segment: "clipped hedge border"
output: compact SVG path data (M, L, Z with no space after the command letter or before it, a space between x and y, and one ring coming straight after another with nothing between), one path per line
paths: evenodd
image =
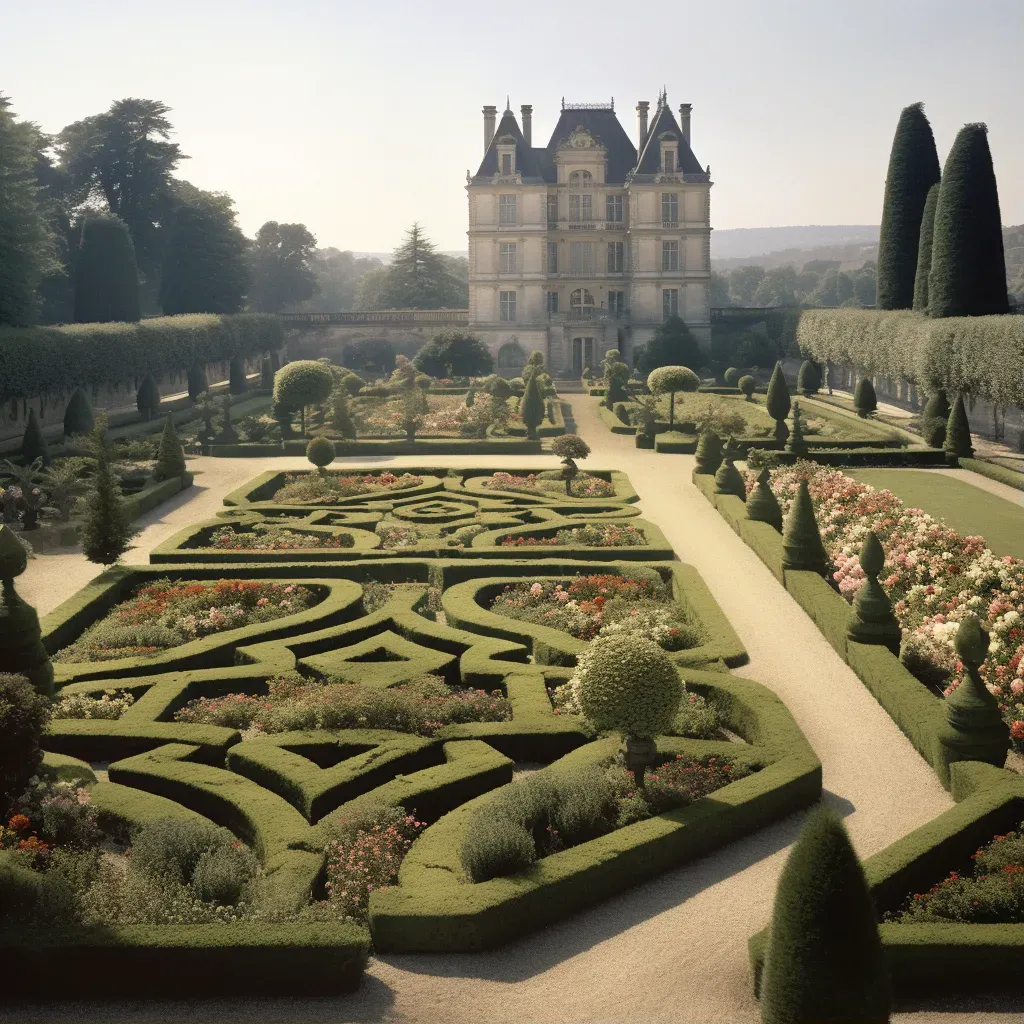
M452 438L420 438L410 442L399 439L333 441L338 458L425 455L485 455L540 454L543 450L541 441L513 437L509 438L468 439ZM209 445L203 452L213 457L230 458L252 457L261 458L280 456L304 456L310 438L294 439L272 444L241 443L230 445Z
M370 927L376 949L383 952L436 952L473 951L502 945L717 848L821 797L821 765L782 703L764 687L745 679L687 670L683 674L693 688L717 700L730 727L760 746L749 748L681 740L663 740L664 750L721 749L762 764L762 769L685 808L642 821L544 859L516 875L475 884L463 883L458 851L475 809L490 798L485 795L452 811L416 842L401 868L398 885L370 896ZM562 772L612 753L619 741L609 738L583 747L544 771Z
M1019 490L1024 491L1024 473L1019 473L996 464L977 459L960 457L958 461L959 467L970 470L983 476Z

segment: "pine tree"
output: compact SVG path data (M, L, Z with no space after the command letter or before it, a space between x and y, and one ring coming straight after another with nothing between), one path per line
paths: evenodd
M974 450L971 444L971 435L969 423L962 394L958 394L948 417L944 447L947 463L953 466L957 466L959 458L973 458Z
M74 314L76 322L137 322L141 317L138 273L132 240L124 221L109 215L88 215L82 225L80 248L76 261Z
M766 397L766 410L771 417L776 420L775 436L777 444L781 449L790 433L785 421L790 412L791 402L789 390L782 369L781 362L776 362L769 384Z
M92 431L94 424L94 414L89 397L82 388L76 388L72 394L65 409L64 420L64 439L74 436L86 436Z
M404 240L393 253L392 260L383 273L375 304L379 308L434 309L459 306L462 300L460 284L453 274L451 263L426 236L419 224L415 222L407 232Z
M41 459L44 466L49 465L50 457L47 443L41 428L34 408L30 408L28 418L22 440L21 454L24 465L29 467L37 458Z
M938 201L940 186L938 182L929 189L923 211L919 240L918 258L913 301L913 310L927 314L929 305L929 278L931 269L935 213Z
M34 322L38 309L37 287L44 277L56 268L54 256L54 239L48 227L42 206L36 172L38 155L46 144L36 126L26 121L16 121L5 96L0 95L0 324L27 325Z
M520 416L527 430L527 438L536 440L537 434L537 429L543 421L544 411L544 403L538 381L538 374L535 372L530 374L523 397L520 403Z
M111 467L106 417L99 416L91 438L96 459L95 473L91 482L91 490L85 501L86 513L80 529L82 549L88 560L101 565L112 565L128 550L133 531L127 506L121 493L119 482Z
M879 309L910 309L913 304L922 216L928 191L940 179L940 168L932 130L921 103L903 108L896 130L891 151L884 195L877 263L877 305Z
M1008 313L1005 261L997 187L985 124L967 124L958 133L946 161L942 176L934 220L932 258L928 292L928 315L937 318Z
M186 464L183 449L175 428L172 416L169 412L166 417L157 458L157 464L154 470L154 478L159 481L178 478L184 475L186 471Z
M891 1004L890 983L873 904L866 878L844 827L836 812L820 807L812 810L779 878L760 992L761 1018L764 1024L850 1024L888 1024Z

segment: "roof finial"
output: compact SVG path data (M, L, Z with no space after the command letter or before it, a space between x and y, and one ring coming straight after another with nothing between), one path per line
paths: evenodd
M510 98L508 94L507 95L506 102L506 106L505 113L511 113Z

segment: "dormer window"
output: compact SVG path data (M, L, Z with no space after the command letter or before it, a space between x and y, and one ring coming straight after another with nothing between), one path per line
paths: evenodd
M678 145L677 140L673 139L668 140L662 139L660 143L660 172L664 174L676 174L678 167L677 153Z
M515 159L516 141L512 136L502 136L497 142L498 174L503 177L510 177L516 174L516 163Z
M513 153L503 153L501 156L501 173L504 175L512 175Z

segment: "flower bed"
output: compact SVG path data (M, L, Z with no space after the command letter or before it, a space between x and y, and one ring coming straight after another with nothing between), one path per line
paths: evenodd
M102 619L89 627L75 642L56 653L52 660L60 662L104 661L130 657L146 657L201 637L254 623L268 622L312 607L318 600L309 588L298 585L251 580L224 580L214 583L183 583L161 580L143 588L132 598L119 604Z
M598 522L576 527L562 529L552 536L507 535L499 540L499 547L547 546L622 547L647 546L647 541L643 531L631 525Z
M243 550L266 551L295 550L325 548L350 548L354 546L354 540L351 534L305 533L293 531L277 524L257 523L248 531L228 525L218 528L211 536L207 546L219 550L236 551Z
M503 472L497 472L483 482L483 486L497 490L539 495L552 495L565 494L565 484L560 472L556 470L543 473L521 476ZM614 484L585 472L580 472L571 483L571 497L610 497L616 495Z
M511 704L501 693L449 687L439 676L427 675L399 686L379 690L329 678L324 681L306 679L295 672L270 680L267 695L237 693L215 698L198 698L175 713L175 720L181 723L214 725L266 734L312 729L368 728L396 730L431 737L449 725L471 722L502 722L511 720Z
M551 581L519 583L507 586L492 602L491 610L506 617L563 630L580 640L629 631L640 632L667 650L681 650L696 646L701 642L699 629L684 619L680 610L671 603L667 588L648 579L605 574L577 577L564 583Z
M387 549L414 547L419 541L419 531L414 527L408 526L391 521L382 521L376 525L375 530L376 535L381 538L381 547Z
M803 477L807 479L823 541L835 568L834 576L844 597L851 603L865 580L859 564L859 550L866 531L875 530L886 554L885 567L879 578L889 595L903 632L902 661L924 682L935 686L948 695L962 680L963 667L957 658L953 640L962 618L974 612L991 635L989 654L981 670L983 680L999 701L1017 751L1024 750L1024 560L993 555L980 536L965 537L918 509L908 508L888 490L880 490L812 462L800 462L791 467L772 472L772 485L785 514ZM755 476L748 473L747 488L752 489Z
M346 497L404 489L419 486L423 483L422 477L407 473L399 475L388 472L377 474L371 473L359 476L344 476L333 474L299 473L286 475L284 486L275 492L272 500L282 504L330 504Z

